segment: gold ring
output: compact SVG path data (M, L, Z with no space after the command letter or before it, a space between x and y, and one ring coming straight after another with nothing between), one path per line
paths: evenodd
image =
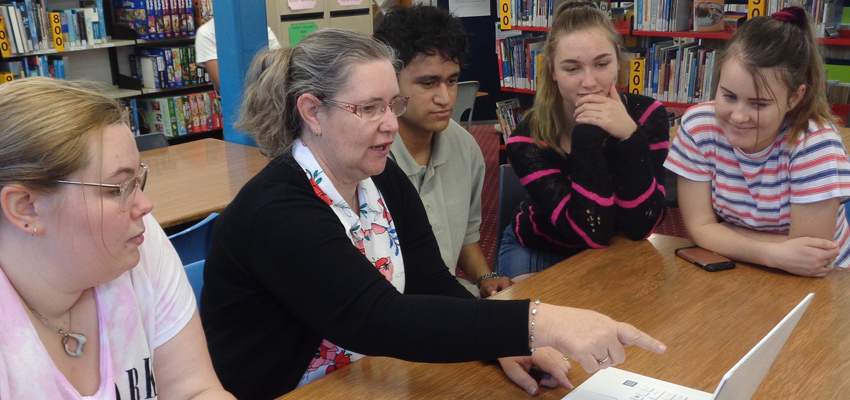
M567 357L562 357L562 360L566 362L569 362L569 358Z

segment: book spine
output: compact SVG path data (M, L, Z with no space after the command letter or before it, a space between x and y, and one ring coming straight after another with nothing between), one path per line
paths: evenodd
M194 37L196 31L195 27L200 25L196 25L195 17L195 13L192 0L182 0L184 4L184 8L186 17L186 31L188 37Z
M35 12L33 7L32 0L23 0L23 3L18 3L23 5L22 13L22 17L25 12L29 21L28 26L29 32L33 45L33 51L42 50L41 43L39 39L39 34L37 26L38 25Z
M182 87L186 85L183 79L182 67L181 63L182 59L179 52L179 48L171 48L173 62L174 78L176 87Z
M106 28L107 20L105 17L105 12L103 2L102 0L94 0L94 6L98 15L98 18L100 22L99 29L101 41L105 43L107 40L107 35Z
M195 60L196 60L195 47L193 46L187 46L186 50L188 54L188 62L189 73L190 79L193 85L198 85L202 83L198 73L198 69Z
M179 96L172 97L174 105L175 115L176 120L178 129L178 135L183 136L187 134L185 119L183 112L182 98L183 97Z
M193 84L190 75L188 51L186 47L179 47L179 53L181 57L181 69L184 86L189 86Z
M0 55L4 57L8 57L12 54L12 50L9 38L8 30L7 30L4 16L0 13ZM2 82L6 82L3 79Z
M206 121L205 126L205 131L209 131L213 129L213 112L212 101L210 96L208 92L199 94L201 95L204 112L203 113Z

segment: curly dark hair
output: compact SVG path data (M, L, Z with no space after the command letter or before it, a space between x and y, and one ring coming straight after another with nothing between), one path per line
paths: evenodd
M469 43L460 20L449 12L436 7L419 5L411 7L397 8L389 12L374 32L374 37L386 43L398 52L398 57L405 67L419 52L429 56L438 54L447 60L452 60L463 66L469 50Z

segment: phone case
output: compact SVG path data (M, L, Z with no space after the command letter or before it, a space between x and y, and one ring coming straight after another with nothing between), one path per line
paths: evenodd
M702 248L698 246L689 246L691 247L680 248L675 250L676 255L688 261L709 272L714 272L731 269L735 268L735 263L731 260L723 256L708 250Z

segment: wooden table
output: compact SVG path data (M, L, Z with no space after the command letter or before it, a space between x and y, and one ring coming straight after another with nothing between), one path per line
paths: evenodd
M712 273L706 272L674 256L674 249L690 244L684 239L655 234L645 241L633 242L617 237L609 248L585 251L500 293L499 299L536 299L555 304L593 309L634 325L664 342L668 347L666 354L658 355L632 346L627 349L628 360L617 367L712 393L723 375L809 292L817 294L756 394L754 399L847 399L850 388L847 372L850 366L850 271L839 270L822 279L804 278L769 269L739 264L734 270ZM474 362L444 365L407 362L383 357L367 357L290 393L281 399L301 399L324 398L331 392L340 397L356 399L453 399L476 398L497 399L530 399L526 393L506 378L496 363ZM569 392L565 389L541 389L536 399L559 399ZM578 385L589 377L575 362L569 376L573 384Z
M259 148L213 139L204 139L163 148L141 152L141 161L149 164L149 173L145 193L154 204L153 214L158 222L165 228L201 219L213 212L220 212L231 202L242 186L268 163L268 159L260 153Z

